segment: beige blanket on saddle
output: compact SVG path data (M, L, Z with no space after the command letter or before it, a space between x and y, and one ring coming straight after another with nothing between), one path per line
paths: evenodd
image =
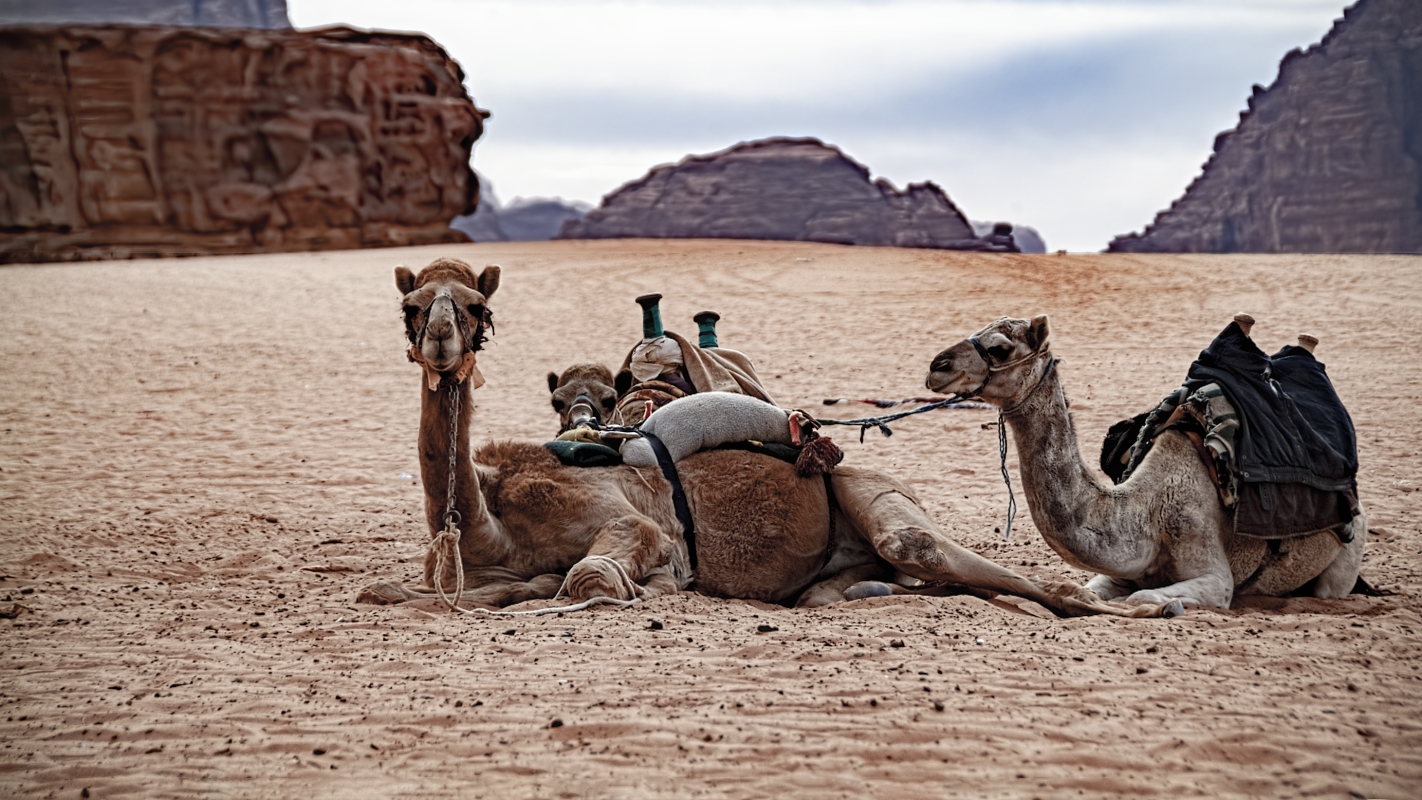
M773 405L773 401L761 383L753 363L746 355L737 351L723 348L702 349L674 332L666 331L665 336L677 342L682 349L683 367L687 377L698 392L720 391L748 395L762 400ZM630 369L631 351L620 366L622 370Z

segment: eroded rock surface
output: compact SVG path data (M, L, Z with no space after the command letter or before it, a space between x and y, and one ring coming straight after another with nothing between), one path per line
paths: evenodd
M1109 250L1125 252L1221 252L1422 253L1422 3L1417 0L1362 0L1348 10L1319 44L1284 56L1276 82L1267 89L1256 86L1236 129L1220 134L1203 173L1169 209L1160 213L1143 233L1116 237Z
M482 133L484 116L466 94L461 68L427 37L332 28L310 32L133 26L27 27L0 29L0 261L35 261L421 244L463 240L447 223L476 205L478 188L469 165L471 145Z
M884 179L871 180L868 168L814 138L775 138L745 143L711 155L691 156L674 165L663 165L605 197L600 207L564 225L558 239L638 238L719 238L793 240L864 245L940 248L986 249L987 245L976 238L968 221L937 185L930 183L911 184L901 192Z

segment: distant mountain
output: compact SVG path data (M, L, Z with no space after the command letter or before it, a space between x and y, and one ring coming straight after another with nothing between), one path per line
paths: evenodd
M1236 128L1219 134L1202 174L1141 233L1117 237L1108 248L1116 252L1422 253L1422 0L1359 0L1317 45L1286 54L1271 88L1256 87Z
M902 192L884 179L871 180L869 169L817 139L780 137L739 144L714 154L689 156L677 164L659 166L604 198L601 206L565 224L558 239L633 238L713 238L795 240L846 244L978 250L997 250L999 245L977 238L968 220L938 186L927 182L910 185Z
M1016 246L1024 254L1043 254L1047 252L1045 241L1037 230L1029 226L1021 225L1012 225L1012 232ZM988 221L971 220L970 223L976 236L980 238L986 237L991 234L995 225L1003 223Z
M0 5L0 25L74 24L91 25L118 24L147 24L173 26L262 28L269 29L288 29L292 27L288 17L286 0L8 0Z
M478 174L481 190L480 204L474 214L457 217L450 223L450 227L466 235L474 242L515 241L544 241L554 238L564 224L571 220L580 219L592 208L591 204L578 201L567 202L559 198L517 198L507 206L501 206L492 184L484 175Z

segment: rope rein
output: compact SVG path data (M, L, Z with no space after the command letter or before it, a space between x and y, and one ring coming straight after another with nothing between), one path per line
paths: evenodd
M885 415L847 420L823 419L816 418L815 422L824 425L858 426L860 430L860 442L863 442L866 431L871 428L876 428L886 437L894 435L887 423L909 416L943 408L956 409L972 409L989 408L988 404L977 402L966 402L967 398L961 395L954 395L943 400L934 402L912 409Z

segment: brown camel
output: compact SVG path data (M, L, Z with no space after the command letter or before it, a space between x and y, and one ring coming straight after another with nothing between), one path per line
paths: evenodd
M1064 616L1101 613L1143 617L1159 610L1106 605L1074 584L1036 584L947 540L903 484L869 470L840 467L830 480L798 477L792 465L758 453L724 449L697 453L677 463L694 529L695 550L690 549L674 507L673 488L656 468L617 467L566 468L543 446L517 443L488 444L471 457L469 440L471 380L467 378L487 314L485 304L499 284L499 270L492 266L477 276L462 262L441 258L416 275L397 267L395 280L404 297L411 356L440 379L423 381L419 446L428 524L437 537L445 528L447 494L451 485L467 597L478 605L497 606L555 596L561 587L571 599L652 597L684 589L694 580L698 591L712 595L815 605L881 591L883 584L854 585L900 573L932 584L921 593L1019 596ZM434 555L426 558L424 588L379 583L361 592L360 601L394 602L429 596L435 581L447 587L453 569L438 570ZM839 502L831 507L827 484Z
M560 433L591 422L603 423L612 412L618 400L611 371L605 366L595 363L581 363L572 365L561 374L550 372L548 378L552 408L560 417Z
M1130 478L1116 487L1105 485L1081 459L1060 376L1049 348L1049 320L1044 314L1030 321L1003 318L938 354L925 384L935 392L977 397L1000 408L1017 448L1031 517L1048 544L1071 565L1099 574L1086 585L1104 600L1162 603L1175 598L1189 604L1227 608L1235 594L1281 596L1313 582L1312 592L1323 599L1348 595L1357 581L1367 523L1361 512L1351 523L1352 543L1344 546L1331 530L1288 540L1274 553L1266 540L1236 535L1207 470L1183 432L1166 430Z

